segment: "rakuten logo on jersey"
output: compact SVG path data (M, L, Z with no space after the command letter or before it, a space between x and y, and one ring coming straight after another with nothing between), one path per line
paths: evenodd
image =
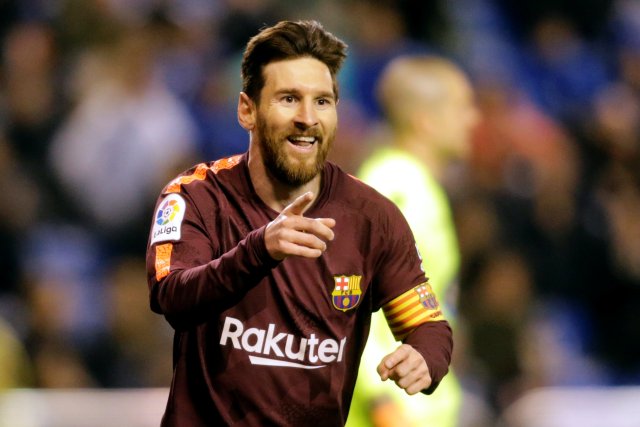
M276 334L275 324L269 324L268 329L250 328L245 330L244 325L241 321L232 317L226 317L220 341L221 345L226 346L230 344L236 349L240 349L250 353L258 354L263 356L249 355L250 362L255 365L259 365L313 369L325 367L329 363L342 361L344 349L346 342L346 337L339 341L332 339L319 340L313 333L309 338L295 337L294 335L281 332Z

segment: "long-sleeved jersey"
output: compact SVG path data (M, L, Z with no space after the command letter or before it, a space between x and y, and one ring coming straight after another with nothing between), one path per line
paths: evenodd
M451 333L423 271L411 230L396 206L374 190L328 162L324 168L320 193L304 216L335 218L334 239L320 258L289 257L282 261L274 261L265 249L264 236L266 225L279 215L257 196L250 181L246 154L195 166L169 183L160 196L153 220L147 256L151 309L164 315L174 329L174 375L162 426L256 425L298 425L339 426L345 422L372 313L382 307L394 336L415 347L425 358L434 382L427 392L431 392L448 370L452 346Z

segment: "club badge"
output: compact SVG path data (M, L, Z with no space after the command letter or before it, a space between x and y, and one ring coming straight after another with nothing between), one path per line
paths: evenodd
M332 294L332 301L335 308L344 312L353 308L356 307L360 300L362 293L360 287L360 283L362 276L353 275L349 276L341 275L334 276L335 288Z
M439 306L436 296L429 284L426 282L414 288L417 293L419 297L420 302L426 309L431 310L436 310Z

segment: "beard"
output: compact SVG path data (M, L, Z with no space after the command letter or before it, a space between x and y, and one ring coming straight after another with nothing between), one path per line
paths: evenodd
M335 137L335 130L325 137L318 130L309 130L303 131L294 129L290 131L278 133L267 126L266 120L258 113L257 122L257 128L261 153L267 169L273 176L281 182L290 186L300 186L309 182L321 172ZM288 143L287 137L292 135L315 136L318 147L315 157L301 158L294 157L287 153L286 147Z

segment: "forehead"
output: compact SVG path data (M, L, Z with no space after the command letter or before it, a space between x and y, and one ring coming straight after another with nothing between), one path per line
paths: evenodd
M269 90L276 91L282 89L293 89L301 91L320 92L328 92L333 93L333 80L328 67L322 62L314 58L308 57L301 57L303 58L290 59L273 62L266 65L263 70L265 81L265 86L262 90Z

